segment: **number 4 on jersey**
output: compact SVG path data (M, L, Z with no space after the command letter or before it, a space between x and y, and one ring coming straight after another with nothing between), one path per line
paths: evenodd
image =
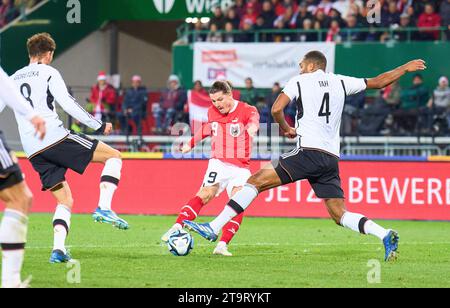
M328 125L331 114L330 109L330 97L328 92L327 91L324 95L322 103L318 116L321 117L326 117L326 121Z

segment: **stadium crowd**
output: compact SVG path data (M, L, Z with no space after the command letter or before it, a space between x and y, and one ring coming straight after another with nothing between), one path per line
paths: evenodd
M450 90L448 77L443 76L436 81L436 86L433 90L424 85L423 77L418 74L413 76L410 85L402 88L399 83L394 83L374 95L367 96L363 93L348 97L343 114L342 129L342 135L391 136L403 136L426 135L441 136L450 134ZM131 80L131 88L117 89L107 82L106 72L100 72L88 98L87 110L99 119L113 122L118 129L115 133L124 135L135 134L169 134L174 123L181 122L190 123L188 92L182 85L178 76L174 75L169 76L166 88L156 92L150 91L143 84L142 78L138 75L134 75ZM234 92L234 98L248 103L259 110L261 117L261 123L270 124L274 122L271 113L272 106L284 86L276 82L270 90L258 89L254 87L252 78L245 79L245 87ZM296 102L292 102L285 111L287 121L294 126L297 112ZM201 81L196 81L191 90L200 94L207 98L209 94ZM74 131L87 131L77 122L73 122L72 127ZM148 131L142 131L145 125Z
M367 16L372 16L367 5L367 1L357 0L236 0L234 6L225 11L218 7L214 8L214 14L209 23L203 23L199 21L192 26L195 34L191 37L191 41L226 42L242 42L255 41L255 33L262 30L273 30L269 33L258 34L258 40L263 42L304 41L332 41L336 42L353 41L380 41L393 40L404 41L408 39L417 40L435 40L442 39L440 30L427 29L431 27L448 27L445 37L450 38L450 0L379 0L381 11L380 18L377 22L369 23ZM409 33L403 30L416 27L420 29ZM286 33L282 30L297 29L296 33ZM392 31L372 31L378 29L389 29Z

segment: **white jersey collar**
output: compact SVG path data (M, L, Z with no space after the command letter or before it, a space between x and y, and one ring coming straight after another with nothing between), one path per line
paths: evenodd
M234 100L234 101L235 105L234 106L229 113L230 114L234 112L234 110L235 112L238 106L239 102L240 101Z

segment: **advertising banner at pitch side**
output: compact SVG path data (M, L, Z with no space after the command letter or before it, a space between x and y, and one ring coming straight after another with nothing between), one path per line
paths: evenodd
M340 163L342 184L346 197L348 210L364 214L373 219L440 220L450 221L450 164L434 162L353 162L345 161ZM175 215L198 192L208 165L208 160L125 160L121 181L113 202L113 208L122 214ZM298 217L325 218L329 217L322 200L317 199L308 182L303 181L262 193L245 213L249 216L266 217ZM98 205L100 176L102 171L102 165L91 165L83 176L69 171L67 178L71 186L75 202L74 213L92 213ZM21 160L21 165L34 195L33 211L52 213L56 203L49 192L41 192L39 177L26 160ZM228 201L228 197L225 193L203 209L201 215L218 215ZM268 162L253 161L251 167L253 173Z
M214 81L218 79L225 79L231 81L235 87L245 87L245 78L252 77L255 88L271 88L275 82L280 82L283 86L293 77L300 73L299 64L304 55L309 51L318 50L322 52L326 55L328 62L327 72L334 72L335 62L335 43L320 43L282 43L278 44L268 43L194 43L194 66L193 79L202 81L205 86L211 86Z

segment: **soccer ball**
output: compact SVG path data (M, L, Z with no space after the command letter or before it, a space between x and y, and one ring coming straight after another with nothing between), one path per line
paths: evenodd
M191 251L194 247L194 240L190 233L187 232L183 230L177 230L169 236L168 245L169 250L173 255L178 256L187 256Z

